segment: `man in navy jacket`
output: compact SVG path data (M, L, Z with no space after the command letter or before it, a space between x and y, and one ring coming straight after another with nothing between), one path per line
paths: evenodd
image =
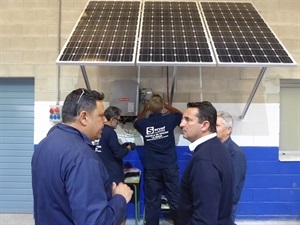
M182 129L183 137L190 141L189 149L193 152L192 156L186 167L182 177L180 195L179 209L180 215L180 221L181 225L234 225L231 216L233 193L233 180L234 176L232 163L230 155L225 146L218 140L216 132L216 124L217 114L216 110L208 100L202 102L188 103L180 125Z
M242 191L244 186L246 175L247 164L247 160L245 155L241 148L231 139L231 135L233 127L233 120L232 116L228 113L223 111L219 111L217 115L217 135L220 141L225 145L229 152L231 156L233 164L234 170L234 185L232 215L233 222L235 221L237 206L241 196Z
M121 145L118 140L117 132L116 134L115 129L121 121L121 109L114 106L110 106L105 110L104 115L107 120L104 125L102 132L101 138L97 147L95 151L100 158L104 164L109 174L111 181L117 183L124 182L125 177L124 176L123 163L123 159L130 151L135 149L135 144L128 142Z
M41 141L36 148L32 158L32 183L34 202L34 217L36 225L72 225L76 224L81 225L120 225L125 218L126 210L126 204L130 201L133 191L125 184L121 183L117 185L110 182L108 174L103 164L94 151L94 147L91 141L95 140L100 138L103 124L106 120L104 116L104 109L102 101L104 97L101 93L84 89L78 89L71 92L65 99L62 110L62 123L55 126L50 130L46 138Z

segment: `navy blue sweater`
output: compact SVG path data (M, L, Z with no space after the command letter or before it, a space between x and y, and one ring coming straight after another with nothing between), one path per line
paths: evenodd
M180 223L183 225L232 225L231 213L233 194L233 180L234 178L232 162L229 152L223 144L215 137L197 146L183 174L181 184L179 209L180 215Z

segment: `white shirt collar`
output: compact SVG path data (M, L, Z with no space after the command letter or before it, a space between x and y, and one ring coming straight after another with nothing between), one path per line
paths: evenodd
M198 139L190 144L189 147L190 151L194 151L198 145L199 145L204 142L217 136L217 134L216 133L212 133L210 134L205 136Z

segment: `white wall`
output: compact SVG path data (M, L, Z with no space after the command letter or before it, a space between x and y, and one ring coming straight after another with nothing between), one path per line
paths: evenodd
M264 104L254 103L250 105L250 106L243 120L238 118L242 114L245 104L214 104L217 110L227 111L232 115L235 121L232 137L240 146L279 146L279 104L275 103ZM49 106L55 104L54 102L35 102L35 121L34 144L38 144L46 135L48 130L55 124L49 121ZM142 141L138 133L134 131L131 124L125 124L125 131L119 127L117 130L119 137L125 141L134 141L138 144L142 144ZM175 130L178 143L178 145L184 146L190 143L181 137L179 128ZM184 111L186 107L186 103L177 103L172 106ZM107 107L109 103L105 103L105 107Z

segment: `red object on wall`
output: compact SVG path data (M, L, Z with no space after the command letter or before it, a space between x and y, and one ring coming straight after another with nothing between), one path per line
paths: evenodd
M61 122L61 106L59 105L52 105L54 106L50 106L49 112L50 114L49 118L51 122L55 122L56 123Z

